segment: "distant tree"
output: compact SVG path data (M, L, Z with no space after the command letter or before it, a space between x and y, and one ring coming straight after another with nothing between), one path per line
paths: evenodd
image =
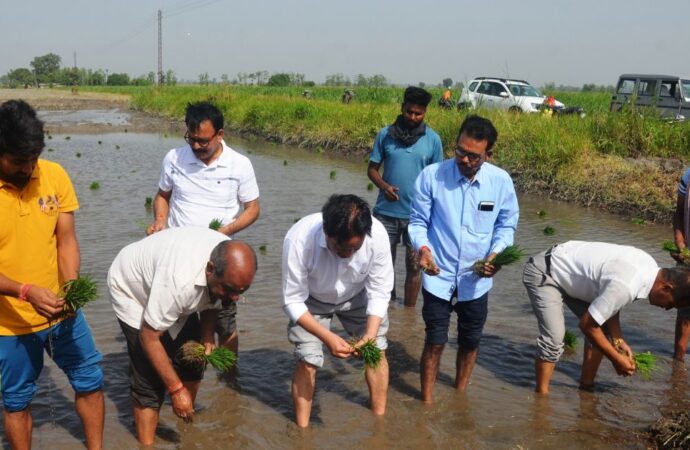
M146 75L142 75L140 76L130 80L130 85L139 86L147 86L151 85L155 83L155 73L154 76L154 81L151 81L150 77L148 75L150 75L150 74Z
M35 83L35 78L33 73L29 69L25 68L19 68L11 70L6 76L7 83L10 88L27 87Z
M460 82L456 82L454 86L455 86L456 89L461 90L464 88L464 83L459 81Z
M356 86L364 87L368 86L368 79L365 75L360 73L360 74L357 75L355 83Z
M388 85L388 81L385 76L378 74L369 78L369 86L372 87L384 87Z
M100 69L91 73L89 77L89 81L88 84L95 85L104 85L106 76L104 71Z
M453 80L450 78L444 78L442 81L443 86L448 89L450 89L453 85Z
M126 86L130 84L130 78L128 74L124 73L114 73L109 75L107 81L107 85L112 86Z
M309 80L305 81L301 84L305 87L313 87L317 84L313 81Z
M555 82L551 81L546 83L542 86L542 90L545 91L550 91L552 92L556 90L556 86Z
M209 76L208 72L206 72L199 75L199 84L202 85L208 85L209 83Z
M277 73L270 76L267 83L270 86L289 86L291 83L291 78L290 74L286 73Z
M61 61L61 57L53 53L50 53L45 55L36 57L31 61L30 65L34 72L39 83L52 83L60 67Z
M66 86L75 86L79 84L80 78L79 70L75 68L63 68L59 70L59 71L52 75L52 81Z
M328 86L350 86L351 84L350 78L341 73L333 74L326 76L325 85Z
M425 82L419 82L418 85L418 87L423 88L426 86Z
M224 73L225 74L221 74L221 80L222 84L229 84L229 79L228 75Z
M152 71L150 71L147 75L147 77L146 77L149 83L150 84L152 85L156 83L156 73Z
M164 79L165 85L169 86L173 86L177 84L177 79L173 70L169 69L170 70L167 70L164 76Z

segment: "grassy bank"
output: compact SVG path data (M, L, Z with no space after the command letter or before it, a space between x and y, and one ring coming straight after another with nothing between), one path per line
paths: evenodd
M556 93L566 104L583 106L588 113L587 117L550 117L539 115L518 115L495 111L479 111L493 121L500 133L494 160L513 175L517 186L523 191L544 192L552 197L651 220L669 222L675 202L676 184L690 155L690 123L667 124L653 115L636 112L608 113L608 94ZM130 94L133 108L172 117L182 117L187 103L200 100L212 100L225 114L228 129L241 133L248 133L284 143L366 157L377 131L394 120L399 110L402 92L401 88L355 88L357 98L351 105L344 105L338 102L343 88L311 87L313 99L302 98L302 88L243 87L227 86L178 86L164 89L144 88L120 88L114 92ZM427 114L427 121L441 136L447 157L451 154L459 124L468 113L437 108L433 102ZM435 99L440 95L441 89L434 89Z

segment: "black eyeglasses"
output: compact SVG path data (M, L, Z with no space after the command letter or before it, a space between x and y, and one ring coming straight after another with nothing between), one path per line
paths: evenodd
M186 132L184 136L184 140L192 147L195 143L199 145L200 147L205 148L209 146L212 141L218 134L218 132L214 133L214 134L211 138L207 139L195 138L189 136L188 132Z
M469 152L465 150L460 147L456 147L454 151L455 151L455 155L460 158L462 158L466 156L470 162L474 162L478 161L481 157L483 155L477 153Z

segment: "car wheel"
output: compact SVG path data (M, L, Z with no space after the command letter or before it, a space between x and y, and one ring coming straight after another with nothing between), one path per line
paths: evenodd
M512 113L521 113L523 112L521 108L517 106L511 106L508 111Z

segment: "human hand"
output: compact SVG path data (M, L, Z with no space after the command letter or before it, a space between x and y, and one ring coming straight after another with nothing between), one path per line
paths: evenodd
M360 353L356 350L358 348L367 342L371 340L375 341L375 336L370 336L365 334L357 341L353 343L351 343L351 347L354 349L353 355L360 359L362 358Z
M65 303L64 299L60 298L48 289L38 286L31 285L26 294L26 301L28 301L40 315L50 320L54 319L63 314L64 312Z
M388 184L382 190L387 200L392 201L398 201L400 196L396 193L399 191L399 188L395 186Z
M484 265L483 270L483 274L480 276L487 277L493 277L501 268L501 266L497 266L490 263L496 257L497 253L493 252L493 253L489 254Z
M192 422L194 413L192 397L188 390L185 387L171 395L172 408L175 415L181 418L187 423Z
M618 353L629 358L634 364L633 357L633 351L622 338L618 338L613 341L614 348L618 351Z
M342 338L334 333L330 333L330 335L324 343L328 348L332 355L338 358L345 359L347 358L355 352L354 348L346 341Z
M153 234L166 228L166 222L163 220L156 220L147 227L146 232L147 236Z
M214 351L216 347L215 342L203 342L202 344L203 344L205 349L204 354L208 356L209 355Z
M614 360L611 361L618 375L623 376L630 376L634 374L635 370L635 366L634 362L632 358L632 354L626 355L622 354L618 354Z
M430 249L427 247L422 247L419 252L419 265L424 273L428 275L433 276L440 274L440 268L436 264Z

